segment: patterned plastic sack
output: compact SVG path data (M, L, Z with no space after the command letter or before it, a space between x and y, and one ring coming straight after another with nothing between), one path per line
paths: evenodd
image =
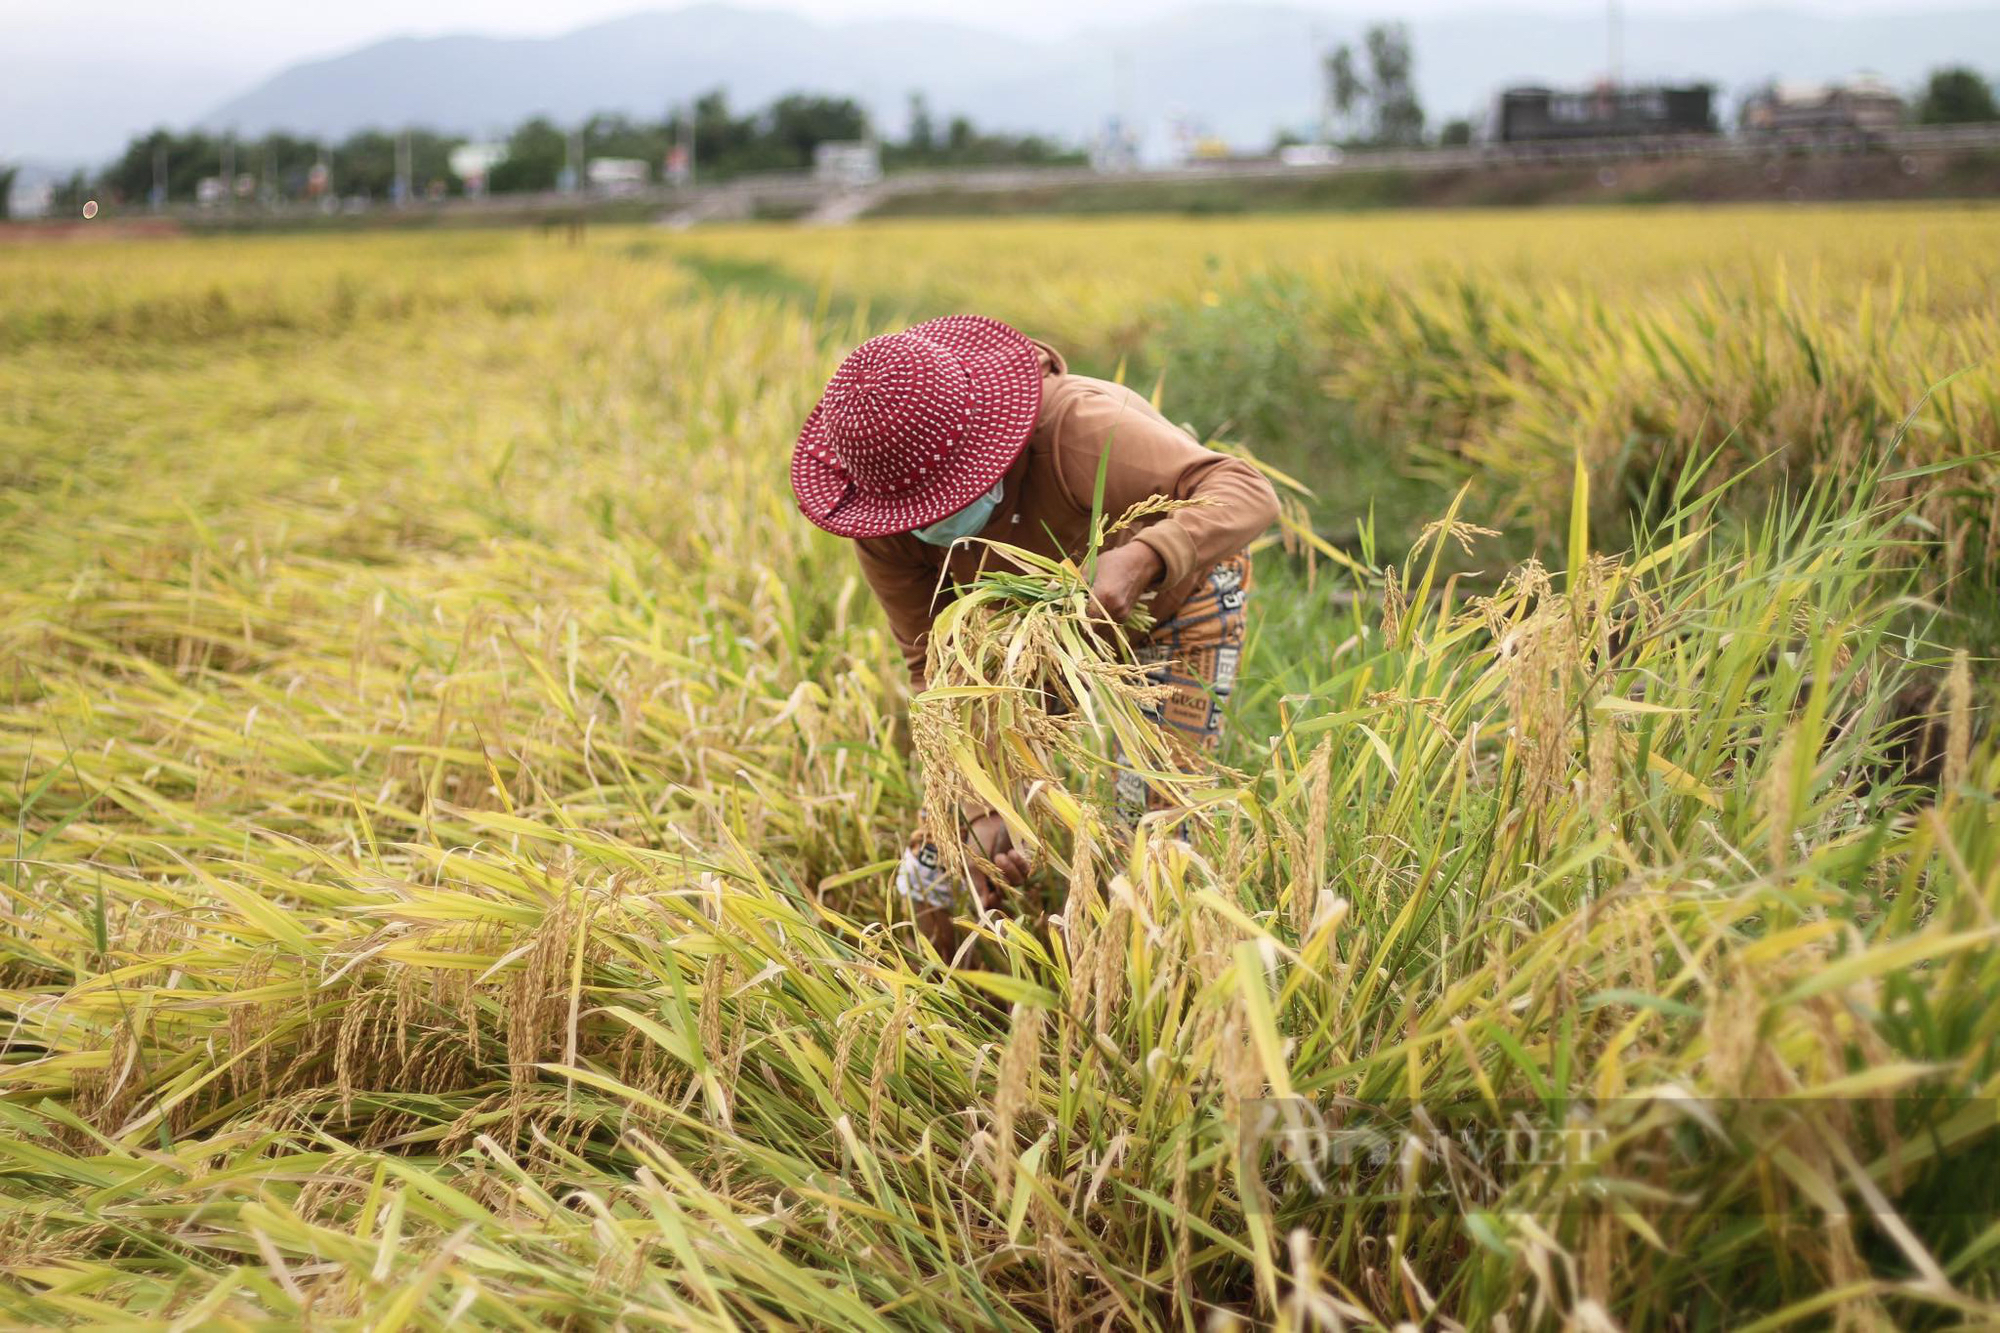
M916 906L950 908L958 898L958 884L941 865L941 854L934 843L924 840L906 848L896 874L896 892Z

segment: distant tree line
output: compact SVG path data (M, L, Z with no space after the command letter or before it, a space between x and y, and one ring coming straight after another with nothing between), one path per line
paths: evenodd
M396 175L397 135L375 130L360 131L335 145L280 132L253 139L234 139L197 130L180 134L161 128L131 140L119 158L92 180L72 180L69 190L90 189L116 202L145 202L155 183L156 162L165 166L164 183L168 200L193 201L199 180L230 175L230 186L247 175L251 192L287 198L303 197L316 166L327 166L332 184L341 192L384 196L391 192ZM463 139L423 130L409 132L412 184L420 192L432 181L449 181L448 155Z
M1040 137L981 133L966 116L955 116L940 127L922 93L910 94L906 139L882 145L884 169L1000 165L1071 165L1086 162L1086 155Z
M615 157L646 161L653 179L660 179L668 150L691 134L695 169L701 179L723 179L749 173L810 167L815 147L822 142L859 139L867 132L867 113L854 99L789 93L757 112L734 114L719 89L699 97L690 108L653 121L616 114L593 115L580 129L585 158ZM489 188L500 193L543 191L556 188L569 157L568 134L548 119L537 117L520 125L506 141L507 158L493 170Z
M280 132L248 139L201 131L178 133L162 128L132 139L118 158L95 177L79 173L56 190L56 205L69 208L92 196L114 203L144 204L155 185L156 164L163 163L166 198L178 204L195 200L199 181L227 176L232 192L240 179L251 197L297 199L312 193L317 178L332 195L386 198L395 190L399 133L371 128L334 143ZM737 114L719 89L657 120L604 112L590 117L579 130L586 159L613 157L644 160L651 180L662 180L669 149L691 139L697 179L710 181L752 173L809 167L820 142L862 139L870 128L864 108L853 99L794 92L758 110ZM912 95L910 128L903 141L882 143L884 168L1019 163L1075 163L1084 157L1044 138L982 132L961 115L939 128L920 95ZM572 130L537 116L517 126L505 139L506 159L492 168L486 186L492 194L555 190L570 164ZM465 185L450 172L449 156L467 137L414 128L408 132L411 187L416 196L462 193Z
M2000 108L1993 86L1970 67L1958 66L1936 70L1930 77L1923 95L1917 104L1917 119L1924 124L1950 124L2000 121Z
M1322 56L1323 114L1319 133L1322 140L1347 148L1410 147L1432 142L1448 147L1470 143L1473 127L1468 119L1447 120L1433 140L1426 133L1426 116L1414 90L1414 53L1407 28L1401 23L1379 23L1367 27L1358 46L1344 42ZM1928 125L2000 122L2000 99L1993 85L1971 67L1955 66L1934 70L1911 106L1916 122ZM1275 138L1273 151L1308 141L1295 130L1284 129Z
M1425 115L1414 89L1414 53L1407 26L1401 23L1380 23L1369 26L1362 37L1365 66L1351 45L1344 42L1324 57L1325 94L1331 119L1341 122L1350 143L1387 147L1412 147L1424 142Z
M280 132L250 139L161 128L132 139L118 159L94 177L79 172L53 192L57 208L73 208L91 196L113 203L143 204L156 184L156 164L163 165L166 197L174 203L194 200L199 180L229 175L232 192L241 181L253 197L295 199L309 194L317 168L325 167L325 188L336 195L387 198L395 188L399 134L371 128L332 143ZM749 173L809 167L818 143L863 138L869 129L866 111L854 99L794 92L758 110L738 115L719 89L656 121L600 112L579 129L585 158L617 157L645 161L651 180L662 180L668 150L691 139L697 178L715 181ZM1412 146L1427 141L1425 114L1414 91L1414 57L1406 27L1380 23L1367 29L1358 48L1343 43L1323 58L1325 113L1320 135L1348 147ZM911 94L905 138L880 144L885 169L1083 162L1085 155L1043 137L984 132L962 115L940 124L921 93ZM507 157L491 171L487 189L497 194L557 189L571 152L570 133L543 116L517 126L506 139ZM2000 122L2000 103L1993 85L1968 66L1934 70L1912 108L1920 124ZM464 186L449 169L449 155L467 139L423 129L408 130L411 187L418 196L462 193ZM1448 146L1469 142L1473 127L1463 119L1446 122L1434 141ZM16 171L0 163L0 219ZM1274 147L1306 142L1302 135L1283 130Z

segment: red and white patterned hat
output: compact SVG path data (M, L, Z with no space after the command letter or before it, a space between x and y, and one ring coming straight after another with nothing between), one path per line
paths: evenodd
M980 316L960 315L931 320L900 333L871 339L846 357L805 422L792 457L791 480L798 507L814 524L843 537L864 538L911 531L958 512L990 489L1018 457L1035 425L1041 405L1042 369L1032 341L1004 323Z

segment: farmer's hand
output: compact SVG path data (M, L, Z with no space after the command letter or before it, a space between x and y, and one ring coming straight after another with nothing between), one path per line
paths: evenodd
M1016 886L1025 881L1031 867L1027 854L1014 846L1004 821L998 813L990 813L972 821L968 831L968 852L982 855L996 866L1006 884ZM989 910L999 907L1002 900L1001 886L992 882L991 877L974 862L970 866L972 889L980 907Z
M1131 616L1143 594L1151 589L1164 570L1163 561L1149 544L1136 540L1100 553L1091 591L1096 613L1113 626L1120 626Z

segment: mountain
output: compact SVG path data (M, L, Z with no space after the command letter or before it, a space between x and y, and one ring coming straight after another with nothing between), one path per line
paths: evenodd
M812 90L856 96L892 132L900 130L908 92L920 88L938 116L964 113L982 125L1084 140L1121 108L1160 150L1168 122L1183 119L1238 144L1262 144L1278 125L1310 126L1318 99L1317 51L1360 32L1359 17L1289 5L1202 5L1149 23L1099 27L1044 40L1004 36L956 21L900 19L823 23L782 11L706 2L675 10L645 12L549 38L396 38L286 68L201 117L201 124L249 135L277 128L336 137L364 127L419 124L474 134L496 133L537 112L568 123L600 109L654 116L711 88L724 87L737 107L753 107L785 91ZM2000 7L1886 15L1762 9L1732 13L1632 13L1624 23L1624 71L1629 80L1706 78L1731 95L1772 77L1839 78L1864 67L1911 88L1935 65L1973 58L1991 63L2000 49ZM1607 67L1602 18L1480 10L1412 21L1419 92L1434 121L1483 110L1499 87L1516 81L1587 84Z
M202 123L252 134L276 127L334 136L370 126L422 124L475 133L510 127L530 113L569 123L602 109L658 116L671 106L721 86L739 108L751 108L783 93L803 89L854 95L881 112L900 108L912 87L975 87L1032 75L1045 53L1042 48L965 25L917 20L885 20L826 26L787 12L706 3L671 11L641 13L543 40L465 36L387 39L348 54L294 65L212 111Z

